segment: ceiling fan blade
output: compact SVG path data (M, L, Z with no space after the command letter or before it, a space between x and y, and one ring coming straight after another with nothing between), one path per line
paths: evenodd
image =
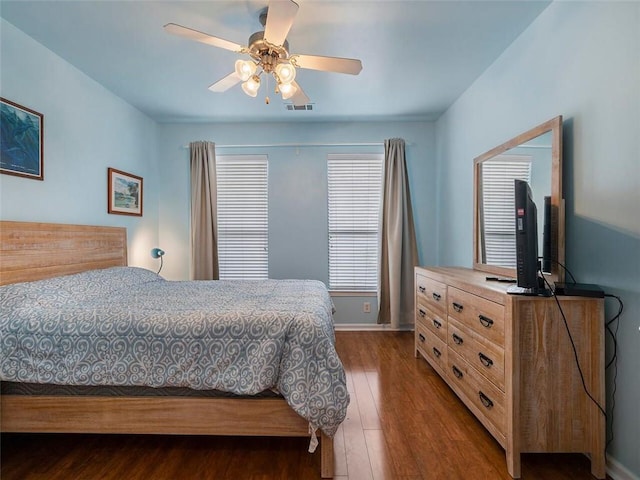
M217 37L180 25L172 23L169 23L164 26L164 30L168 33L186 38L213 46L237 52L241 52L245 49L243 46L233 42Z
M291 0L271 0L268 7L264 38L270 43L279 46L283 45L291 27L298 10L298 4Z
M293 81L292 85L296 87L297 89L296 93L289 99L294 105L304 105L309 103L310 101L309 97L305 93L297 82Z
M295 66L302 68L316 70L358 75L362 69L362 65L361 60L355 59L308 55L292 55L291 59Z
M213 92L224 92L237 84L241 82L241 78L237 74L235 71L224 77L207 88Z

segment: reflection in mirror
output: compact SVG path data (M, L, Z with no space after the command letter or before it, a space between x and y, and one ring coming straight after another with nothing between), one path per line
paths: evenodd
M532 140L487 160L479 165L479 193L481 197L480 210L479 252L481 263L509 268L516 268L516 248L514 224L514 179L525 180L531 187L538 210L538 223L539 245L542 246L545 197L550 197L551 191L551 134L548 132Z
M558 262L564 262L564 222L562 216L561 165L561 117L557 117L501 145L475 159L474 268L515 278L516 257L515 230L514 178L529 182L538 212L539 255L554 259L542 265L543 271L556 281L561 280L563 272L558 269ZM550 241L543 242L545 228Z

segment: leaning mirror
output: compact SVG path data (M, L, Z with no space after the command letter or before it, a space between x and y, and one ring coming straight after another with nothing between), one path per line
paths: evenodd
M537 208L538 218L538 251L540 257L544 256L548 261L542 262L542 268L549 281L562 281L565 272L558 266L564 264L564 217L562 185L562 117L558 116L504 143L474 159L474 269L509 277L516 278L515 213L514 190L514 179L526 180L530 185Z

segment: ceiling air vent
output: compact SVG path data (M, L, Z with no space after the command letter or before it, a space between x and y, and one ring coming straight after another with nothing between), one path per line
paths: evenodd
M309 111L313 110L313 104L296 105L290 104L286 104L286 109L290 111L302 111L304 110Z

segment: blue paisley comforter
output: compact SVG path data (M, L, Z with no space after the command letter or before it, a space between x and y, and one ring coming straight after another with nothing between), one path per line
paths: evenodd
M277 389L297 413L331 437L345 417L349 400L343 367L334 347L331 301L324 283L308 280L221 281L167 281L151 271L132 267L117 267L38 281L0 287L0 381L79 385L97 385L169 387L185 387L202 390L216 389L237 394L252 395L270 388Z

